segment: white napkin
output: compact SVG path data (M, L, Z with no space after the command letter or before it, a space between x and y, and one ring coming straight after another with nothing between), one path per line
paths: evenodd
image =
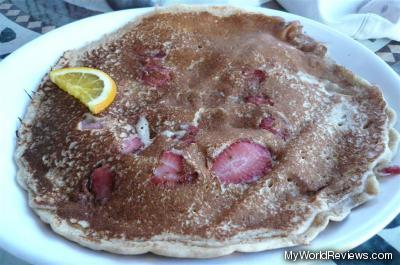
M311 0L277 0L282 6L290 12L314 19L328 25L349 36L359 40L374 38L389 38L395 40L400 41L400 0Z

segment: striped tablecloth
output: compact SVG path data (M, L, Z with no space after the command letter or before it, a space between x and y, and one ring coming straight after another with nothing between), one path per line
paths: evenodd
M112 9L106 0L0 0L0 61L22 45L39 36L51 30L71 22L90 16L112 11ZM352 250L354 252L389 252L393 253L393 260L389 261L361 262L347 261L332 261L324 262L324 264L394 264L400 264L400 215L386 227L386 228L369 240L360 246ZM361 42L367 47L372 50L393 68L396 72L400 74L400 43L384 39L370 40ZM17 265L28 264L0 249L0 264ZM261 6L268 8L283 10L275 1L271 0Z

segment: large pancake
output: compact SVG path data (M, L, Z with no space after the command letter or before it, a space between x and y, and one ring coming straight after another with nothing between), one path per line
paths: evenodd
M29 192L29 204L45 223L49 223L54 231L80 244L94 249L123 254L137 254L149 252L167 256L204 258L225 255L235 251L250 252L309 243L331 221L341 221L352 209L378 194L377 170L389 163L397 146L399 134L392 128L396 117L384 100L380 90L329 59L324 46L303 34L298 23L286 23L281 18L246 12L226 7L189 7L179 6L155 11L135 20L116 32L80 49L66 52L53 68L84 66L101 69L110 75L118 84L118 96L110 107L93 119L103 125L94 130L83 130L81 121L88 121L88 110L76 100L56 87L46 75L33 98L20 127L16 156L19 184ZM272 156L271 169L250 180L227 184L217 177L213 168L223 153L239 142L247 142L269 151ZM185 167L196 175L188 181L167 186L151 180L165 150L173 150L184 157ZM100 202L94 196L90 183L93 169L108 164L115 175L111 195ZM120 144L133 132L141 135L146 147L134 154L121 152ZM185 136L187 126L198 127L189 142ZM269 124L259 127L264 117L273 117ZM145 129L141 134L137 124Z

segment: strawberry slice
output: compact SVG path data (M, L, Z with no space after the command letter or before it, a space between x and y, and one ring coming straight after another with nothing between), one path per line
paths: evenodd
M123 154L125 154L134 153L138 151L143 147L144 147L144 143L141 140L137 135L132 135L134 136L130 136L124 139L123 138L122 144L120 148L120 152Z
M163 59L166 55L165 51L164 51L161 49L150 49L141 45L135 45L132 50L132 54L136 56L139 60L140 63L144 65L150 60L154 59L155 60L159 60Z
M93 116L89 114L87 114L83 120L79 122L78 127L79 130L96 130L103 129L104 127L103 121L100 119Z
M160 50L158 51L154 51L146 53L148 54L139 55L139 60L142 65L146 67L158 66L162 60L163 60L166 55L166 54L164 51Z
M265 80L267 76L265 72L263 70L257 69L253 69L255 70L246 70L242 71L243 75L249 79L251 79L259 83L261 83Z
M165 171L178 173L182 171L183 169L183 163L184 159L182 155L177 154L171 151L164 151L160 159L160 165L158 168L162 173L165 169Z
M172 186L180 181L180 175L176 173L164 172L159 171L157 172L158 173L154 172L154 176L152 176L150 180L153 184L160 185Z
M160 157L159 164L155 170L154 169L154 174L151 179L151 182L155 184L169 184L178 183L181 178L181 174L183 173L184 164L184 160L183 156L172 152L173 151L164 151Z
M392 176L396 175L400 175L400 166L389 166L391 167L386 167L381 169L380 172L381 172L386 175Z
M276 123L275 118L271 117L273 116L269 116L262 119L259 126L260 128L268 131L275 135L279 136L281 138L285 141L289 138L289 131L286 129L288 128L279 128L281 129L276 128L275 123Z
M156 65L150 65L152 66L147 66L143 68L141 76L142 81L147 85L157 87L162 87L166 85L171 79L171 75L170 70L162 66Z
M195 143L195 138L199 130L199 128L193 125L187 125L189 126L185 127L186 133L181 139L184 143L189 144Z
M154 169L153 175L150 180L154 184L159 185L172 186L178 184L191 183L195 181L197 177L197 173L186 173L184 169L184 157L171 151L164 151L160 157L159 164L155 170Z
M272 99L267 96L261 95L253 95L245 97L245 101L246 103L250 103L254 104L258 106L263 105L268 105L273 106L274 104L272 100Z
M114 173L113 173L108 165L104 165L104 166L97 168L92 172L91 177L91 185L90 189L93 194L94 194L95 198L95 200L103 204L108 201L111 196L111 194L113 187L113 183Z
M158 87L162 87L166 85L171 79L171 71L167 68L161 65L166 55L165 51L159 50L143 52L140 48L137 52L137 56L139 57L139 61L143 66L140 79L146 84L150 86Z
M215 160L211 168L211 172L218 177L221 183L225 184L229 184L231 183L236 184L254 182L272 169L272 160L271 155L268 149L261 145L248 140L241 140L232 144L223 151Z
M257 90L259 89L262 82L264 82L267 76L265 72L262 70L258 69L255 69L251 70L246 70L242 71L242 73L247 80L248 83L250 88L253 90Z
M272 116L268 116L268 117L263 118L260 123L259 127L265 130L267 130L274 134L275 134L279 133L277 131L274 127L273 128L275 120Z

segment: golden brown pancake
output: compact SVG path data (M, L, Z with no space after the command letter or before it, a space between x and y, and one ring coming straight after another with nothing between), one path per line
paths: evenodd
M118 88L117 98L108 109L96 116L91 115L83 105L51 83L47 74L34 96L20 128L16 158L19 168L18 181L29 193L29 205L56 232L86 247L122 254L137 254L149 252L167 256L204 258L225 255L234 251L251 252L309 243L330 222L343 220L354 207L363 203L378 193L377 169L386 165L391 159L398 142L397 132L393 129L394 113L387 105L380 90L329 59L324 46L303 34L299 23L225 7L175 7L154 11L133 21L116 32L78 50L67 51L53 68L86 66L103 70L116 81Z

